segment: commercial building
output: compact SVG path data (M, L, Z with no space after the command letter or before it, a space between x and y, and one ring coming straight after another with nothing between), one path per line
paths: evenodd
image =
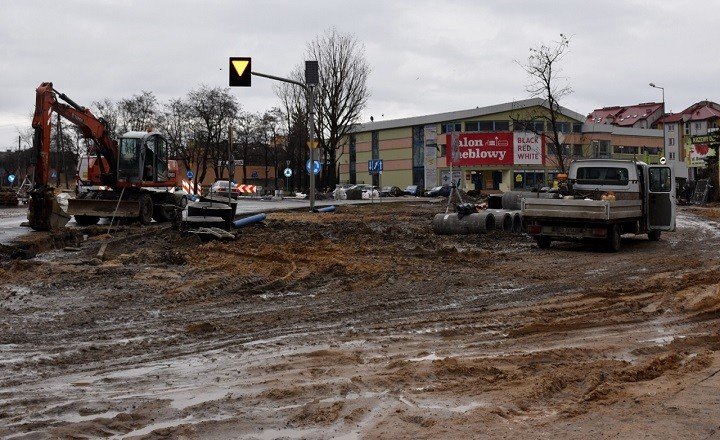
M706 157L714 153L709 144L705 142L692 143L692 137L705 135L717 131L720 126L720 105L710 101L701 101L690 106L681 112L667 115L658 121L665 134L665 148L668 162L674 165L678 176L683 169L688 180L695 180L706 177Z
M492 192L545 185L557 171L553 164L553 157L547 154L548 149L544 137L534 134L550 129L540 116L548 113L547 104L541 98L524 100L466 110L362 124L354 128L339 159L341 182L405 186L414 184L427 188L460 180L463 188ZM559 131L565 136L574 133L581 133L585 116L561 107L556 117ZM367 163L371 159L383 159L383 175L369 175Z

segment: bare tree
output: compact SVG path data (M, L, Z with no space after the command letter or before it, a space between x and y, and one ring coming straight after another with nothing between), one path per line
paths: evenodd
M158 103L156 98L152 92L146 91L141 91L141 93L134 95L130 98L126 98L119 101L118 108L123 131L144 131L153 127L157 123L158 111Z
M315 133L327 165L323 170L322 181L325 186L334 186L338 176L336 170L341 150L353 125L359 121L360 114L367 104L370 94L367 81L371 70L365 56L365 48L353 34L345 34L338 32L334 27L307 44L306 59L319 61L319 84L315 91L316 126ZM276 87L276 92L284 103L287 113L291 116L287 102L288 87ZM303 82L303 71L298 67L291 74L291 78ZM296 100L291 91L291 100Z
M549 153L546 157L558 168L561 173L565 173L571 156L564 151L558 123L558 116L561 110L560 101L573 92L566 77L561 76L562 71L559 65L569 50L570 38L560 33L560 40L549 45L543 44L531 49L526 63L517 62L529 76L530 82L526 86L526 90L531 97L544 99L546 105L538 109L511 116L514 127L519 126L523 129L544 137ZM538 129L529 121L541 121L549 128L542 130Z
M159 127L167 139L170 153L170 156L183 160L186 168L190 169L192 162L191 157L186 150L189 141L193 134L192 119L190 116L189 104L182 99L176 98L164 104L159 116L158 121Z
M332 28L308 44L307 53L309 59L317 60L319 65L319 88L316 98L316 106L318 110L317 125L317 137L327 161L323 179L325 186L333 187L337 181L336 169L340 154L338 154L353 125L359 121L361 111L366 107L370 94L366 84L371 70L365 56L365 48L353 34L343 34Z
M235 97L231 95L228 88L216 87L212 88L204 85L189 93L187 100L190 109L189 116L197 120L196 140L196 146L202 150L198 158L199 173L196 173L196 180L203 181L209 164L213 167L216 176L220 176L220 160L227 160L226 149L221 149L221 142L227 139L229 125L237 116L239 105Z
M108 130L114 138L119 138L122 134L123 127L122 127L120 111L118 103L117 103L109 98L106 98L101 101L92 102L93 112L98 118L102 118L105 122Z

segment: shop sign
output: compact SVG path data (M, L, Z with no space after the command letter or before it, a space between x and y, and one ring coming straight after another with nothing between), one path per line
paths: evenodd
M527 165L544 165L544 137L530 132L514 132L514 144L513 148L514 164Z
M509 132L494 132L492 133L460 133L458 136L458 142L459 160L455 165L465 166L484 165L513 165L513 133ZM446 165L451 165L452 160L451 155L446 155ZM452 139L450 134L447 135L446 145L452 145Z
M693 167L704 168L706 165L706 158L715 155L713 148L707 143L701 143L693 144L686 140L685 147L685 152L686 162L689 167Z

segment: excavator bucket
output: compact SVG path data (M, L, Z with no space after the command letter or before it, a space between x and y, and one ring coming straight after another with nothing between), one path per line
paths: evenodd
M64 212L58 203L54 193L53 188L45 188L47 189L32 190L29 194L29 203L28 218L31 229L41 231L54 230L64 227L70 219L70 216Z
M128 200L114 200L85 199L68 199L68 215L76 215L96 217L114 217L118 218L139 217L140 213L139 205L138 201Z

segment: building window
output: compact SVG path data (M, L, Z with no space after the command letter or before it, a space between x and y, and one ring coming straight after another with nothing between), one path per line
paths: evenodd
M675 160L675 153L673 152L669 152L669 159L671 160Z
M413 167L421 168L421 174L425 171L422 171L424 163L424 131L423 126L414 126L413 129L412 152L412 157ZM414 180L414 184L416 184Z
M581 133L582 131L582 123L573 123L572 126L572 132L575 133Z
M613 152L616 154L637 154L638 152L638 147L634 146L624 146L614 145L613 148Z
M440 153L440 157L445 157L446 155L446 144L440 144L438 145Z
M669 138L668 139L668 145L670 146L674 146L675 144L675 139L671 137Z
M701 123L697 122L695 123L695 127L694 127L696 131L696 132L700 130L700 124Z
M690 123L685 123L684 129L684 133L685 135L689 135L690 133Z
M349 169L349 183L356 184L356 138L355 134L351 134L349 141L349 162L350 160Z
M569 133L571 129L571 126L569 122L556 122L555 125L558 132L565 133Z
M469 122L465 122L465 131L468 132L474 131L473 132L479 131L479 122L477 121L467 121Z
M494 130L497 131L510 131L510 122L508 121L494 121Z
M545 128L543 121L518 121L514 126L514 131L524 131L539 132L543 132Z
M580 157L584 156L583 155L583 146L580 144L574 144L573 147L573 156Z
M667 126L668 128L666 129L670 132L674 132L675 130L675 124L668 124Z
M377 131L372 131L371 134L372 137L371 148L372 159L379 159L379 132Z
M445 123L441 125L441 133L457 132L461 132L462 130L462 124L459 122L452 122L450 123Z

